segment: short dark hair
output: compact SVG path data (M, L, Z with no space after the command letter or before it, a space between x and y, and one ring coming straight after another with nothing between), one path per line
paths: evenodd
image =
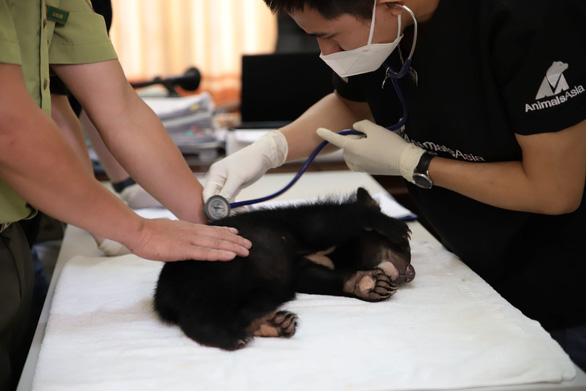
M343 14L350 14L358 18L365 19L370 19L372 15L374 2L373 0L264 0L267 5L273 13L289 13L302 10L306 7L317 10L325 19L335 19L339 17Z

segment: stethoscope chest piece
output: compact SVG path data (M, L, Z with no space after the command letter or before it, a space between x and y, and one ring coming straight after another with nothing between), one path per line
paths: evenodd
M204 213L206 217L211 221L215 221L229 216L230 212L230 204L227 199L219 195L215 195L210 197L204 205Z

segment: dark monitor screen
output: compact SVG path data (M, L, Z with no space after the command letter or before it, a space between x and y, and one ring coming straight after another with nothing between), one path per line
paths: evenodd
M321 98L333 91L332 76L332 71L319 57L319 53L278 53L263 55L243 55L242 60L242 74L241 111L243 124L259 122L281 122L285 124L294 120Z

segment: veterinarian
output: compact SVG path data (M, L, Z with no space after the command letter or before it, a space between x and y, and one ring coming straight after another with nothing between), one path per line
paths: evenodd
M264 0L273 12L287 12L303 30L317 39L324 60L338 73L334 76L335 92L324 97L293 123L266 136L212 166L204 192L204 200L216 193L232 200L241 188L255 181L269 169L308 155L324 138L344 150L345 163L353 170L371 174L403 175L415 204L441 237L443 243L525 315L539 321L582 369L586 369L586 262L583 243L586 237L586 210L584 199L586 160L586 3L581 0L554 2L543 0L452 0L406 0L401 3L382 0L374 0ZM405 114L392 83L385 79L387 67L398 72L413 46L415 25L410 13L395 4L403 4L413 11L419 27L411 69L399 82L407 104ZM342 136L333 133L349 128L360 130L366 137ZM399 133L386 130L406 115L406 125ZM368 45L371 26L373 30L372 43L381 45Z
M12 390L15 386L29 346L24 337L32 292L32 262L28 246L17 221L33 217L38 209L61 220L120 243L143 258L164 261L194 258L212 260L230 260L237 254L247 256L250 243L229 229L206 226L202 210L201 187L158 119L134 92L126 80L106 32L103 18L92 11L90 0L61 0L57 7L47 6L43 0L0 1L0 148L0 390ZM83 167L51 119L49 77L49 65L76 96L95 123L114 154L137 180L183 221L151 220L139 217L118 198L96 181Z

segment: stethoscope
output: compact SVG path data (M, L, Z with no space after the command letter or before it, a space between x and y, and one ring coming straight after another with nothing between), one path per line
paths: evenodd
M309 166L328 143L328 141L322 141L307 159L295 176L287 185L280 190L267 196L243 201L239 201L230 203L227 199L220 195L215 195L209 198L204 205L204 213L208 220L213 221L221 219L229 216L231 209L255 204L267 201L277 197L284 193L292 187L306 171ZM395 5L401 7L407 11L411 16L414 22L414 34L413 41L410 53L406 60L404 60L401 69L397 72L391 69L390 65L386 62L382 65L386 68L385 77L382 84L383 89L388 81L391 82L400 101L403 112L403 116L397 123L387 127L388 131L395 131L401 129L406 123L408 114L405 99L399 84L399 80L411 72L411 64L417 40L417 22L414 13L408 8L403 5ZM341 135L364 135L363 133L353 129L346 129L337 133Z

